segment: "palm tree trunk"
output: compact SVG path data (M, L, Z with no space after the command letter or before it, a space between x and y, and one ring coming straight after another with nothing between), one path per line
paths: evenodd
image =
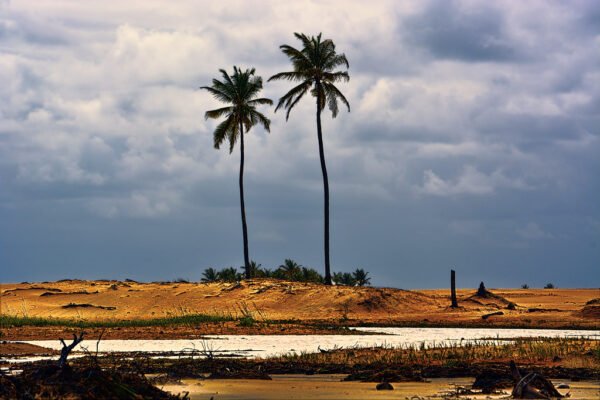
M320 90L317 98L317 111L316 115L317 121L317 129L319 149L320 161L323 178L324 192L324 244L325 266L325 275L324 279L326 285L332 285L330 263L329 238L329 187L327 170L325 160L321 125Z
M241 212L243 235L244 258L245 270L245 276L247 279L251 278L250 273L249 249L248 248L248 238L246 218L244 196L243 176L244 170L244 134L243 125L244 124L240 123L240 165L239 182L240 200Z

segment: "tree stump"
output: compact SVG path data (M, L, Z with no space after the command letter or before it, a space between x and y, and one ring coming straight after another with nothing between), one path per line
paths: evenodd
M476 295L480 297L486 297L488 294L489 293L486 288L484 284L484 282L481 282L477 291Z
M80 332L79 338L76 334L73 334L73 342L68 346L62 338L59 339L63 346L60 357L58 363L59 368L63 368L66 366L67 358L70 353L79 343L83 341L84 332Z

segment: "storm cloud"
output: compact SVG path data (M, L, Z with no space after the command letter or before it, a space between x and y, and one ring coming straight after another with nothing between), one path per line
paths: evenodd
M198 279L203 268L241 265L242 258L237 181L239 154L212 148L213 121L204 121L204 112L218 104L198 87L209 84L220 68L253 67L265 78L291 67L277 46L285 43L298 46L293 31L330 37L350 61L350 83L340 85L353 109L323 121L332 197L332 262L334 271L363 267L371 272L374 284L412 288L446 286L449 268L457 269L460 286L474 286L483 279L488 286L542 285L550 281L559 286L599 286L600 249L600 4L595 1L551 2L472 1L286 2L273 1L169 2L147 0L122 2L0 1L0 281L77 278ZM263 109L272 120L271 134L256 128L247 135L246 192L251 258L270 268L289 258L318 269L322 267L322 184L318 160L313 101L306 98L285 122L284 114ZM277 100L291 85L281 82L265 85L264 95Z

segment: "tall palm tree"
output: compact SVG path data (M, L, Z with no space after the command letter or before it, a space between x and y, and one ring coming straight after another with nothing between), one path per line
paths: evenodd
M213 79L211 86L204 86L200 88L207 90L218 100L230 105L205 112L205 119L216 119L226 117L216 128L214 132L214 146L217 150L226 139L229 143L229 149L231 154L238 137L240 141L240 161L239 184L243 237L244 259L246 278L250 278L251 269L248 246L248 237L245 208L243 179L244 169L244 128L247 133L254 125L259 124L263 126L265 130L270 131L270 120L256 109L256 105L273 105L272 99L256 97L263 87L262 78L255 75L255 68L243 70L234 65L231 77L223 68L219 70L222 76L223 80Z
M335 45L331 39L322 40L322 35L308 37L304 34L293 33L302 42L302 46L300 50L288 45L283 45L279 47L290 60L294 71L278 73L267 80L287 80L300 83L279 99L275 111L282 107L287 110L286 121L291 111L304 95L309 91L316 101L316 119L320 161L323 178L324 192L324 245L325 267L325 284L331 285L332 281L331 277L329 247L329 185L324 153L321 122L321 114L327 104L334 119L338 113L338 99L350 110L350 106L347 100L341 92L334 84L338 82L349 81L349 75L347 71L335 71L336 68L344 65L349 69L349 64L344 54L336 54Z

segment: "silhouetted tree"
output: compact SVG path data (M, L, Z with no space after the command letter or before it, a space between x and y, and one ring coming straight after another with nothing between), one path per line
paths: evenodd
M218 273L214 268L210 267L203 271L201 281L204 282L214 282L218 280L219 279L218 274Z
M306 282L323 283L324 280L322 275L318 273L319 272L312 268L302 267L302 272L301 270L302 277L302 281Z
M231 76L224 70L220 68L223 80L213 79L211 86L204 86L200 88L208 90L217 100L230 105L205 112L205 119L216 119L226 117L216 128L214 132L214 146L217 150L225 140L229 140L230 153L232 152L236 141L240 139L240 162L239 183L240 201L242 224L244 256L244 264L247 275L250 271L250 263L248 245L248 237L245 211L243 177L244 169L244 129L248 132L255 124L261 124L265 130L270 131L270 120L261 113L256 110L256 106L261 104L272 105L272 100L265 98L256 98L263 86L261 77L255 75L255 68L243 71L234 65L234 72Z
M285 259L283 264L279 266L275 273L276 278L288 280L293 281L300 281L302 274L301 270L302 266L297 263L293 260L289 259Z
M257 264L256 262L252 260L249 265L249 270L244 266L241 267L244 272L246 279L251 278L258 277L261 266L261 264Z
M241 280L243 277L243 275L237 271L237 269L233 267L228 267L230 268L225 268L220 271L219 270L218 276L219 280L225 281L228 282L235 282Z
M354 286L356 285L356 282L352 273L344 272L337 272L333 274L333 280L337 285Z
M356 285L359 286L363 286L370 285L370 282L371 278L367 276L369 273L365 271L365 270L361 268L357 268L353 273L353 279Z
M321 113L326 105L330 110L334 119L338 113L338 99L350 110L350 106L347 100L341 92L334 84L343 81L349 81L349 75L347 71L335 71L336 68L344 65L349 69L349 64L344 54L337 54L333 41L329 39L322 40L322 35L308 37L304 34L294 33L295 37L301 41L302 46L300 50L285 44L279 47L290 60L293 67L293 71L277 73L268 80L287 80L300 83L280 98L275 111L282 107L287 110L286 121L294 107L308 91L316 99L316 119L320 161L323 178L324 192L324 234L325 284L332 284L330 265L329 236L329 186L324 151L321 122Z

